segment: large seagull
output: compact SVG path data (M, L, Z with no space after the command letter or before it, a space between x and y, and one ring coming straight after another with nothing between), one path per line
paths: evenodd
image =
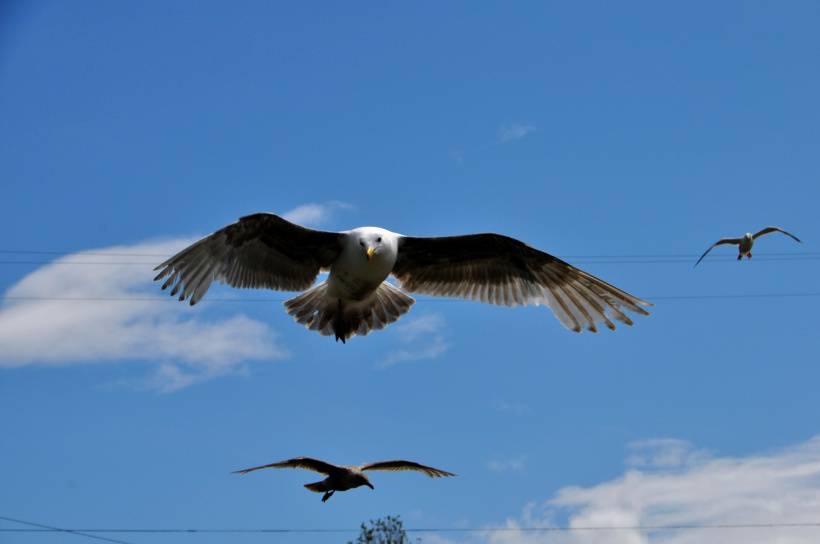
M645 315L649 303L625 292L557 258L510 237L490 233L442 237L409 237L376 227L364 227L342 232L325 232L299 226L271 213L257 213L240 219L189 246L158 266L156 280L165 279L162 289L171 288L170 294L196 305L215 280L239 288L261 288L306 292L285 302L288 313L306 327L344 342L354 335L363 335L392 323L409 310L415 300L402 291L439 296L464 298L503 306L548 305L564 326L577 333L585 329L597 333L597 322L615 330L614 320L633 325L625 310ZM326 280L311 287L320 271L330 271ZM391 273L398 281L400 288L385 281Z

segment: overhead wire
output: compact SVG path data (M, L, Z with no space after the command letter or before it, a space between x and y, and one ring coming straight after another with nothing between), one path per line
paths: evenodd
M73 534L77 536L118 544L131 544L130 542L97 535L92 533L105 531L84 531L72 529L61 528L50 525L23 520L0 515L0 520L8 521L28 526L37 527L37 529L10 529L2 528L0 531L5 532L57 532Z
M565 259L595 259L582 264L668 264L689 263L694 256L687 254L643 254L608 255L586 255L564 256ZM767 293L705 294L645 296L647 300L658 301L714 300L819 297L820 292ZM148 296L19 296L9 295L0 300L9 301L115 302L174 302L176 297ZM69 255L80 256L98 256L147 257L159 259L167 258L168 254L99 252L73 252L34 250L0 249L0 254L29 254L63 256ZM0 260L0 264L51 265L122 266L155 266L157 262L77 261L57 260L53 261L25 260ZM820 261L820 252L782 252L762 254L755 260L770 261ZM288 298L211 297L203 300L199 303L260 303L283 302ZM459 299L437 298L420 298L416 300L427 302L457 302ZM730 262L736 259L733 255L715 256L711 262Z
M79 250L71 251L38 250L20 249L7 249L0 249L0 254L34 254L59 256L74 255L103 256L118 256L162 258L166 259L172 256L171 254L128 252L90 251ZM588 254L566 255L562 258L623 258L627 259L636 258L697 258L699 254L677 253L642 253L638 254ZM792 251L788 252L767 252L766 255L777 256L812 255L820 256L820 252L804 251Z
M37 255L61 257L143 257L157 260L138 262L116 261L39 260L12 258L0 260L0 265L93 265L132 266L155 265L171 256L167 254L141 253L128 252L60 251L0 249L0 254L11 255ZM697 259L698 254L662 253L656 254L644 253L642 254L565 255L557 257L566 260L571 260L577 264L665 264L688 263ZM760 254L755 257L755 261L820 261L820 252L773 252ZM737 259L735 255L717 255L709 256L706 262L730 262Z
M520 532L536 533L541 532L577 532L638 531L648 532L659 531L768 529L808 528L815 529L820 528L820 522L770 522L766 523L686 524L654 525L606 525L584 526L496 527L446 527L404 528L406 533L487 533ZM0 532L15 533L25 533L68 532L93 537L99 534L268 534L274 533L307 534L352 533L358 532L360 528L180 528L88 528L66 529L0 516L0 519L36 526L38 528L0 528ZM109 540L116 543L123 541Z
M63 260L49 261L25 260L0 260L0 265L55 265L59 266L72 265L111 266L141 266L152 267L156 266L158 262L128 262L106 261L67 261ZM583 265L598 264L690 264L695 259L660 259L628 260L608 260L599 258L595 260L571 259L563 256L562 260L573 261L569 264ZM792 262L796 261L805 262L820 261L820 255L816 256L772 257L765 256L755 257L755 261L770 262ZM714 258L703 262L713 263L728 263L734 261L736 257L728 258Z
M0 301L47 301L80 302L177 302L177 297L144 296L146 297L90 296L75 296L69 297L47 296L12 296L0 297ZM646 296L646 300L655 301L704 300L739 299L783 298L819 297L820 292L796 292L794 293L755 293L721 294L672 295L654 296ZM209 303L259 303L286 302L288 298L242 298L238 297L220 298L204 298L198 305ZM453 298L417 298L419 302L470 302L472 301Z

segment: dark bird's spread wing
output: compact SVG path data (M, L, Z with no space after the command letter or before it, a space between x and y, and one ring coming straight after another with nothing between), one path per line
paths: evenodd
M497 234L476 234L472 235L434 238L400 237L398 255L393 272L403 288L408 291L440 296L450 296L509 306L532 304L547 304L563 324L575 332L580 332L584 328L596 332L596 322L603 322L610 330L615 328L609 316L631 326L632 320L624 314L624 309L647 315L642 306L651 305L555 257L531 247L515 239Z
M775 232L779 232L784 234L790 237L796 241L802 243L801 240L792 234L778 227L774 226L769 226L761 230L753 235L753 239L756 239L761 236L771 233Z
M730 244L739 245L742 239L736 238L725 238L727 239L722 239L716 242L712 245L703 253L694 266L697 266L710 251L715 247L721 245Z
M371 463L360 466L359 470L370 470L403 471L411 470L422 472L428 476L433 478L455 476L455 474L445 471L410 461L402 460L391 460Z
M245 474L254 471L267 468L301 468L328 475L332 473L340 471L344 469L323 461L306 457L299 457L283 461L255 467L234 471L235 474Z
M338 255L342 246L342 234L308 229L289 222L273 214L260 213L248 216L202 239L181 251L157 267L160 272L154 280L166 279L161 289L173 286L170 295L179 295L179 300L190 299L191 306L199 301L215 279L238 288L267 288L277 290L304 290L311 285L321 269L328 268Z

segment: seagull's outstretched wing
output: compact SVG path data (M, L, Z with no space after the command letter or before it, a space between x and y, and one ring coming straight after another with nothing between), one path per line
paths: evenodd
M726 238L718 241L711 245L701 256L695 264L693 268L697 266L710 251L715 247L721 245L730 244L739 245L742 239L736 238Z
M309 229L291 223L273 214L259 213L243 217L238 221L198 241L155 268L160 271L155 280L167 277L161 289L172 286L171 296L179 295L179 301L190 299L190 305L195 304L203 297L214 280L241 288L267 288L277 290L304 290L311 285L321 269L329 267L341 251L343 234Z
M784 234L790 237L796 241L802 244L801 240L792 234L778 227L774 226L771 226L764 228L759 231L753 235L753 239L756 239L761 236L771 233L775 232L779 232Z
M624 309L648 315L642 307L651 305L555 257L531 247L513 238L496 234L476 234L463 236L429 238L415 237L400 237L397 260L392 271L405 290L424 294L465 298L499 305L514 306L532 304L547 304L562 323L571 330L579 332L584 328L596 333L596 322L603 322L610 330L615 328L610 317L631 326L632 320L624 314Z
M403 460L393 460L389 461L383 461L366 464L359 467L361 471L368 470L403 471L411 470L422 472L431 478L455 476L455 474L442 470L420 464L415 462Z
M334 472L344 470L335 465L316 459L305 457L299 457L265 465L253 467L232 472L235 474L245 474L254 471L267 468L300 468L328 475Z

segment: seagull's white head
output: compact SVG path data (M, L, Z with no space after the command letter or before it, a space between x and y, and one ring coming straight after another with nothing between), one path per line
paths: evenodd
M376 227L363 227L351 231L365 258L369 261L387 259L392 261L397 252L397 236L392 232Z
M752 233L747 233L749 232L745 233L744 238L747 240L752 240L753 238L753 237Z

